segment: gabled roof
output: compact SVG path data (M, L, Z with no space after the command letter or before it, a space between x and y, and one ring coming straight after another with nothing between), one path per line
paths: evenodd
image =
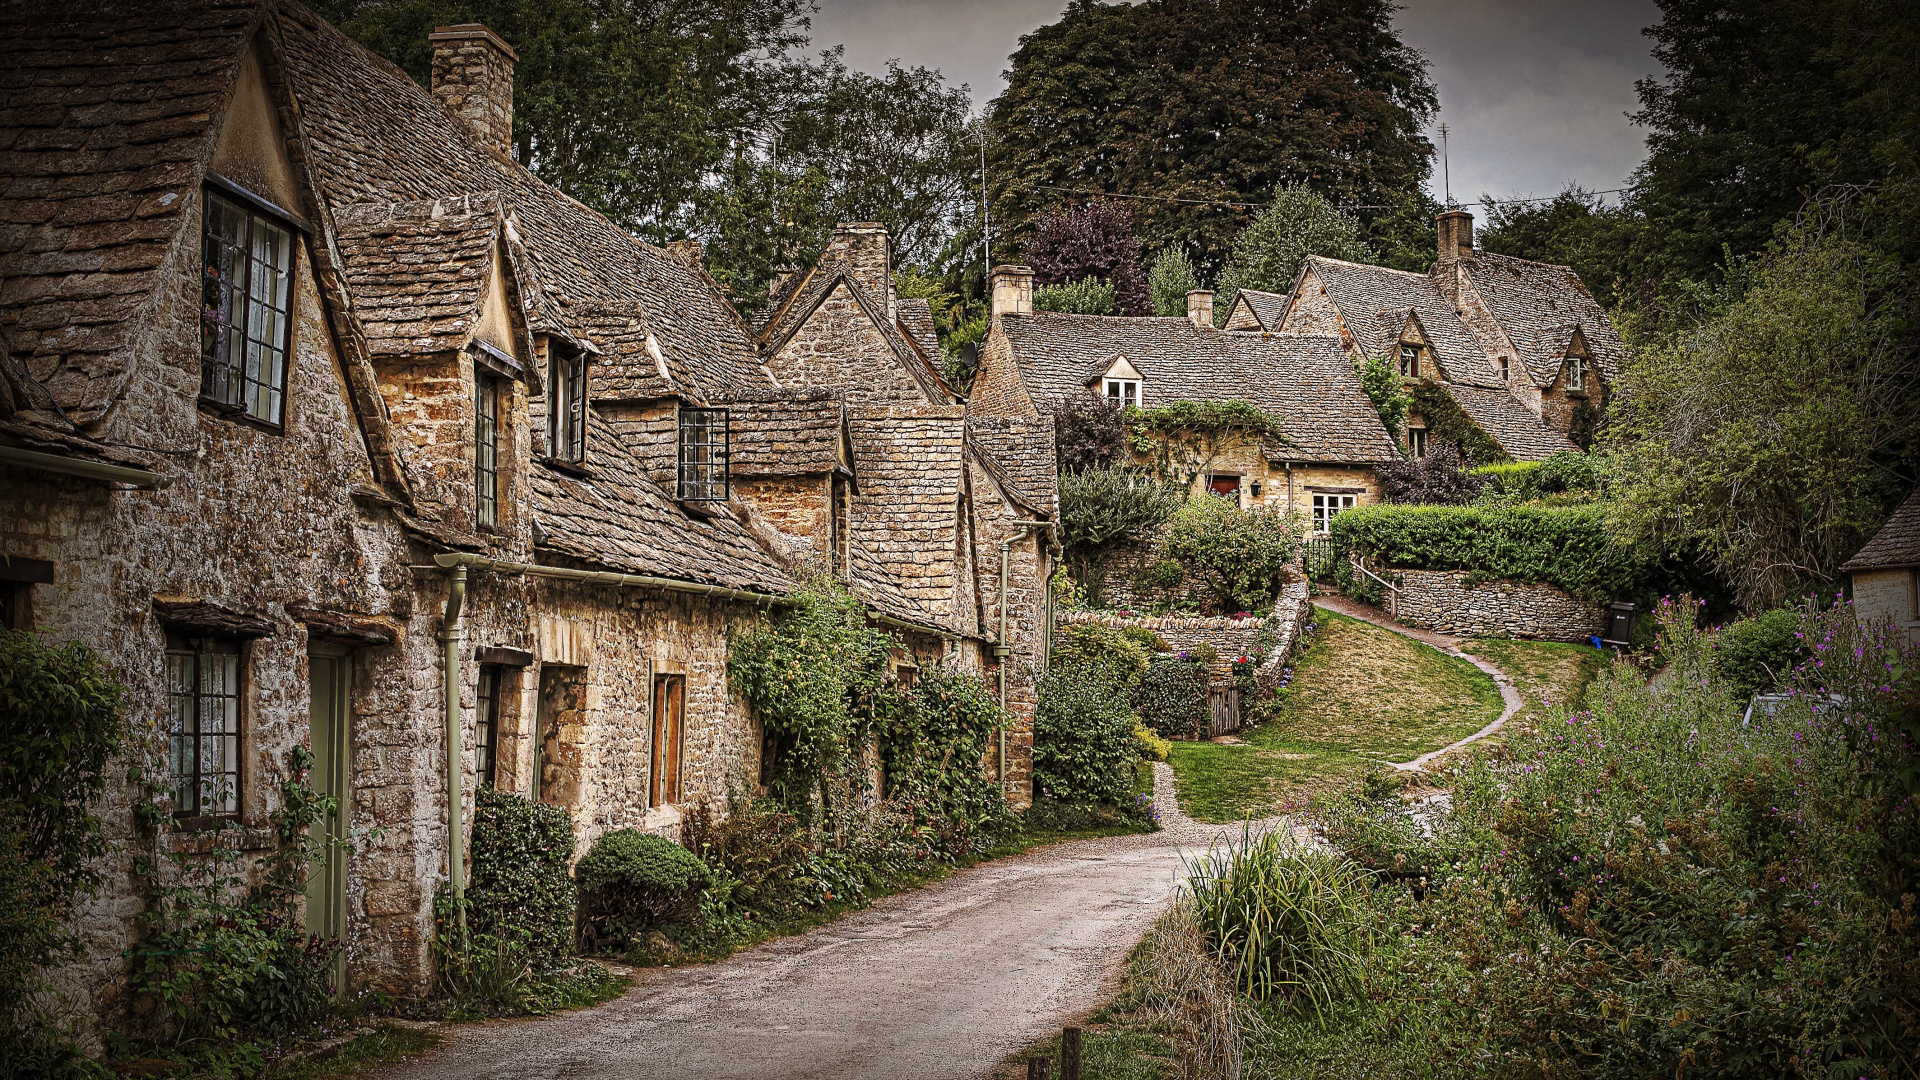
M1536 385L1547 387L1557 378L1573 328L1578 327L1604 379L1617 381L1626 352L1615 328L1570 267L1486 253L1477 253L1458 262L1472 288L1477 292L1512 343Z
M1039 312L1002 318L1000 325L1035 403L1044 413L1062 399L1089 392L1090 383L1122 355L1142 374L1142 404L1149 408L1180 400L1243 400L1279 417L1292 446L1273 450L1289 460L1364 463L1397 460L1401 457L1362 389L1341 343L1335 338L1225 331L1198 327L1180 317L1133 318Z
M966 420L967 450L1010 499L1030 513L1049 519L1057 519L1057 470L1053 422L1050 417L1030 418L1003 418L971 416Z
M831 388L821 387L798 390L771 390L738 394L713 402L729 411L729 469L738 476L772 476L832 473L841 463L841 445L847 429L843 393Z
M933 406L849 412L849 428L860 485L849 520L850 538L871 553L877 568L901 593L939 617L939 625L947 625L952 612L958 572L953 525L959 510L964 458L965 417L959 407Z
M1892 569L1920 566L1920 489L1916 489L1864 547L1840 568L1846 572L1879 569Z
M926 356L910 342L899 321L887 317L884 298L873 298L846 267L837 260L823 262L797 275L777 292L776 302L770 306L759 336L760 348L770 356L784 347L837 288L845 288L887 344L889 351L934 405L952 404L957 398L932 363L939 354L937 344ZM931 325L930 311L926 320Z
M1443 293L1427 275L1344 261L1320 256L1308 256L1305 268L1313 273L1340 314L1360 351L1367 356L1393 356L1409 316L1416 318L1437 360L1451 379L1479 383L1490 380L1486 353Z
M896 301L897 318L903 331L911 342L916 345L924 356L933 359L941 355L936 326L929 302L922 298L901 298Z
M1542 423L1504 388L1485 388L1456 383L1446 383L1441 385L1475 424L1499 445L1504 452L1517 461L1542 461L1558 452L1579 449L1566 436Z
M334 217L342 268L371 352L382 357L421 355L463 348L476 325L501 239L499 200L493 191L470 195L394 203L357 203L335 208Z
M1229 311L1229 323L1233 317L1233 312L1243 306L1258 324L1258 329L1273 332L1279 331L1290 295L1242 288L1236 292L1233 308Z

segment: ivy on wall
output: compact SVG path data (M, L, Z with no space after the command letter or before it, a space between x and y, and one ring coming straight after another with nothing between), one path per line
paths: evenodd
M1412 391L1412 406L1424 419L1429 438L1443 440L1457 445L1466 459L1476 465L1485 465L1507 460L1511 457L1482 429L1468 417L1453 398L1439 385L1427 381Z

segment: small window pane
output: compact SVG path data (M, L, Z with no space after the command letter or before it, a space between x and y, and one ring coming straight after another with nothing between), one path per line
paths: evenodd
M496 776L495 753L497 741L497 727L499 684L499 668L494 665L482 665L476 693L475 769L477 784L494 785Z
M289 330L292 233L288 229L209 190L205 197L203 240L202 335L202 398L276 425L282 418Z
M680 412L679 444L678 497L683 500L725 502L729 496L728 455L728 415L726 410L682 408Z
M166 657L170 733L170 765L175 813L183 817L234 813L238 806L240 732L238 647L229 642L186 642L170 649Z
M476 378L475 433L476 520L481 527L496 526L498 511L498 418L499 380L479 374Z

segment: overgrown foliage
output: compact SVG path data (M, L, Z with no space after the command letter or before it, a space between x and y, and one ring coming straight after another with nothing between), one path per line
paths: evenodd
M1066 559L1076 580L1089 591L1090 598L1097 602L1101 594L1101 559L1121 544L1146 540L1180 507L1180 495L1146 472L1110 465L1061 473L1058 480L1060 516Z
M1471 470L1472 475L1485 481L1488 490L1516 502L1528 502L1555 495L1599 495L1603 485L1602 459L1593 455L1572 451L1559 451L1544 461L1504 462L1477 467Z
M1375 407L1378 415L1390 438L1399 439L1412 398L1403 392L1402 384L1394 360L1382 354L1355 361L1356 372L1363 390Z
M1058 471L1062 473L1125 462L1129 449L1127 426L1122 409L1108 402L1105 398L1090 393L1071 397L1061 402L1053 414Z
M1134 718L1128 707L1124 689L1101 667L1072 663L1055 665L1040 679L1034 725L1033 774L1036 795L1068 804L1126 805L1132 802L1133 767L1138 758L1138 746L1133 734Z
M470 876L466 890L468 928L476 941L486 938L508 939L524 949L536 976L562 966L573 951L576 888L568 870L575 846L570 812L563 806L536 802L485 784L475 791L470 847Z
M1036 310L1084 315L1109 316L1118 314L1114 287L1090 276L1080 280L1041 286L1034 290L1033 304Z
M1508 460L1509 456L1489 435L1469 418L1450 394L1437 384L1427 381L1414 388L1411 394L1411 407L1420 413L1426 426L1430 447L1445 443L1455 447L1463 458L1476 465L1485 465Z
M1186 503L1174 515L1162 541L1163 556L1181 564L1206 589L1208 606L1218 612L1264 612L1270 608L1288 567L1298 550L1303 529L1297 516L1269 507L1240 508L1233 500L1203 495Z
M1034 271L1036 285L1073 287L1075 303L1091 305L1101 293L1089 284L1103 285L1110 293L1110 311L1052 308L1086 314L1144 315L1150 312L1150 301L1140 257L1140 243L1134 234L1132 212L1116 200L1095 199L1080 207L1061 206L1039 216L1024 247L1026 261Z
M1207 679L1204 667L1183 656L1155 656L1132 694L1132 704L1142 723L1162 737L1184 739L1205 737L1211 717L1207 695Z
M1153 649L1125 631L1091 622L1075 622L1062 625L1057 630L1050 657L1050 668L1056 670L1073 668L1086 671L1124 691L1136 685L1145 673L1152 658Z
M940 664L923 671L909 691L894 698L879 727L881 760L886 780L885 795L910 814L914 825L931 830L946 857L960 858L984 851L1011 829L1007 807L998 782L989 778L982 768L995 733L1005 726L1005 715L984 680Z
M1712 670L1732 694L1741 699L1775 689L1788 677L1795 665L1807 658L1808 652L1801 639L1802 612L1791 608L1781 608L1739 620L1723 628L1707 639Z
M1175 243L1165 246L1154 262L1148 276L1148 284L1153 314L1165 317L1186 317L1188 309L1188 292L1201 288L1196 271L1183 246Z
M1252 446L1284 447L1293 445L1284 432L1280 419L1241 399L1214 400L1181 399L1147 409L1128 409L1125 413L1131 448L1166 484L1185 490L1229 451Z
M1365 555L1380 565L1406 569L1463 570L1480 579L1509 578L1552 585L1597 603L1629 592L1649 569L1633 553L1611 546L1605 527L1605 506L1540 507L1477 507L1384 505L1347 510L1334 518L1328 530L1337 546Z
M599 838L575 866L575 878L581 894L580 917L581 939L588 947L626 949L639 934L667 923L687 921L697 914L701 889L709 883L710 874L706 863L682 846L664 838L629 828L612 831Z
M1393 504L1460 505L1472 502L1486 482L1467 469L1452 444L1443 442L1434 445L1426 456L1385 463L1376 467L1384 501Z
M1277 187L1270 201L1235 238L1231 254L1218 276L1215 312L1216 325L1223 325L1240 288L1282 293L1290 289L1309 254L1365 263L1376 262L1377 254L1364 238L1359 219L1336 208L1325 196L1303 185Z

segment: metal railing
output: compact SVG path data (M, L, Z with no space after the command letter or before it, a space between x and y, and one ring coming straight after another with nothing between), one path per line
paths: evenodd
M1336 576L1343 553L1330 536L1310 536L1304 541L1303 548L1304 569L1308 577L1316 581Z
M1357 571L1381 585L1385 592L1389 617L1397 621L1397 610L1398 588L1392 582L1371 570L1365 564L1364 557L1354 556L1351 561L1351 566Z

